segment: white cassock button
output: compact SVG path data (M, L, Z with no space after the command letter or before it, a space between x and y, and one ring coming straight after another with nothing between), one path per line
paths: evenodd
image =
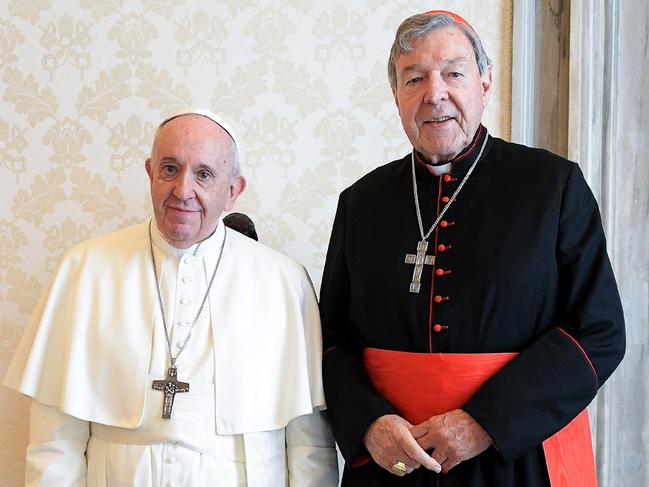
M192 281L191 277L185 276L182 278L182 282L188 284L186 283L191 283Z
M180 340L176 342L176 346L177 348L181 348L183 346L183 342L184 341Z
M180 299L181 304L186 305L191 303L191 299L186 297L184 297Z
M177 322L178 326L182 327L185 326L185 321L181 320L180 320Z
M175 464L177 462L177 458L172 456L173 457L168 457L166 461L169 464Z
M189 256L185 256L183 259L184 264L189 264L191 261L191 257Z

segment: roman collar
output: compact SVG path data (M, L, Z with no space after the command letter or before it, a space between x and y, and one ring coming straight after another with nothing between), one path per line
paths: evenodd
M456 157L449 161L451 165L449 173L453 178L463 177L467 172L479 154L485 138L489 137L487 129L482 125L480 125L471 143L460 152ZM415 150L414 153L416 162L427 169L431 174L436 175L433 171L433 166L429 164L419 152ZM488 140L483 156L487 153L493 140Z

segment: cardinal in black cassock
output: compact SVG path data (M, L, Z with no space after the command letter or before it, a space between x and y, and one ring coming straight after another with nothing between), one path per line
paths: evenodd
M414 147L412 153L372 171L340 194L321 287L321 314L325 349L323 373L328 412L338 444L346 461L343 486L535 487L540 486L593 486L594 474L587 420L580 423L582 444L564 437L562 445L582 457L576 472L565 471L550 448L551 440L580 414L623 358L625 341L621 304L607 252L598 206L577 164L546 151L509 143L491 136L478 117L473 129L467 101L473 100L442 60L454 59L454 51L434 51L449 38L427 46L424 42L437 36L476 33L461 18L449 13L437 12L413 17L407 28L440 18L445 22L411 41L411 51L395 55L393 88L404 127ZM414 373L407 368L412 360L495 357L507 359L457 405L488 437L488 447L477 454L446 464L443 448L419 436L422 449L442 464L443 474L420 466L410 469L411 458L391 458L385 463L369 437L373 426L387 417L408 418L411 410L428 419L427 402L447 399L435 396L438 387L462 387L464 378L437 362ZM440 139L464 121L469 124L469 137L450 158L434 158ZM469 59L449 68L468 79L478 60ZM436 220L425 250L417 253L418 243ZM426 429L409 420L407 430L417 437ZM418 96L422 98L410 118L408 103ZM417 56L400 71L404 57ZM428 379L445 383L427 388ZM420 210L422 226L418 222L416 205ZM426 140L424 130L434 131ZM435 100L437 89L445 91ZM473 365L462 372L473 373Z

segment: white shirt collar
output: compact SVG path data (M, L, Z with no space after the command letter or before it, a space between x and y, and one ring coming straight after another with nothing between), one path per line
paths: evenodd
M207 256L213 256L219 252L223 238L224 225L221 218L219 218L216 229L208 238L185 249L179 249L170 244L164 237L160 231L154 218L151 219L151 236L154 246L166 256L171 256L180 257L184 255Z

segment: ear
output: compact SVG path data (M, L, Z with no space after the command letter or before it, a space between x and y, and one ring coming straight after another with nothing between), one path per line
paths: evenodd
M482 101L483 107L486 107L490 99L491 90L492 86L492 67L490 64L486 69L482 76L481 81L483 92Z
M237 198L245 189L247 183L243 176L238 176L230 183L228 196L226 199L224 206L225 211L229 211L233 208Z
M153 178L153 176L152 162L151 158L147 158L145 162L145 168L147 173L150 180L151 182Z

